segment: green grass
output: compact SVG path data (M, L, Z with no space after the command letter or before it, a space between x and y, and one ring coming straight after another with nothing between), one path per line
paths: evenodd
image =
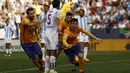
M92 62L85 62L85 67L84 69L85 73L130 73L130 51L125 51L123 52L89 52L88 57L91 61ZM14 54L10 57L5 57L3 52L0 52L0 73L39 73L38 69L33 65L31 61L24 52L18 52L12 53ZM70 64L67 57L62 53L59 57L57 61L57 64L56 71L58 71L58 73L72 73L70 70L70 69L74 66ZM72 72L75 73L79 73L78 70L76 72Z

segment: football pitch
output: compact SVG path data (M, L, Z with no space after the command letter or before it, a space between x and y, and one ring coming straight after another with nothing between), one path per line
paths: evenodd
M89 52L88 54L88 58L92 61L88 62L85 62L85 67L84 72L87 73L130 73L130 51L125 51L121 52ZM14 52L12 56L8 57L6 57L4 56L4 52L0 52L0 73L40 73L37 68L33 65L31 61L24 52ZM73 68L73 65L69 63L68 59L64 53L62 53L59 57L57 61L56 71L59 73L79 73L78 68L77 71L73 72L70 71L71 68Z

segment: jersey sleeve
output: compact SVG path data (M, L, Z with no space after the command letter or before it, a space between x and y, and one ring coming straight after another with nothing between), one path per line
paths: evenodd
M69 44L67 42L68 36L69 34L67 30L64 31L63 40L63 45L67 47L69 47Z
M55 17L60 19L60 10L56 11L55 15L57 16Z
M87 35L95 39L97 38L94 36L94 35L80 27L79 26L80 31L86 35Z
M45 15L40 15L38 19L40 22L42 19L46 19L46 15L44 14Z
M29 22L30 21L26 18L24 18L21 23L23 25L27 25L25 24Z

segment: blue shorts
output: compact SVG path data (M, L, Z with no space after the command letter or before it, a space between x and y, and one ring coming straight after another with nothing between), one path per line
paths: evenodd
M36 42L32 43L24 44L21 44L21 45L25 52L29 57L31 59L34 61L36 60L36 54L42 54L41 48L40 47L38 43Z
M69 60L74 61L75 59L75 55L78 55L81 51L82 53L82 51L81 47L79 43L76 44L76 45L71 48L67 49L69 50L64 50L65 54L68 56Z
M62 51L63 49L63 43L59 41L57 46L59 51Z

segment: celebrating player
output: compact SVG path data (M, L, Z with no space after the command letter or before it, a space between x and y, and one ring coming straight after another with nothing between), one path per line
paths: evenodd
M23 18L21 27L20 28L20 42L22 47L27 55L31 58L33 62L39 69L41 72L43 70L42 65L42 52L40 47L38 43L37 36L37 29L40 24L44 22L44 20L40 21L38 21L36 17L34 8L28 8L26 12L27 13L27 17ZM36 56L37 54L38 58Z
M63 43L65 47L64 49L65 53L68 57L71 62L71 63L75 64L76 63L75 60L75 56L76 54L79 58L80 73L84 73L83 70L84 66L84 62L82 52L82 50L79 43L78 44L78 39L77 38L80 32L81 32L93 38L98 41L101 41L101 39L97 38L90 33L85 30L82 28L78 26L78 20L75 18L74 17L71 21L71 25L64 30Z
M58 51L57 58L62 51L63 47L63 45L62 40L64 31L69 25L71 21L73 14L71 12L67 12L65 19L60 21L59 34L58 38L59 37L58 47Z

